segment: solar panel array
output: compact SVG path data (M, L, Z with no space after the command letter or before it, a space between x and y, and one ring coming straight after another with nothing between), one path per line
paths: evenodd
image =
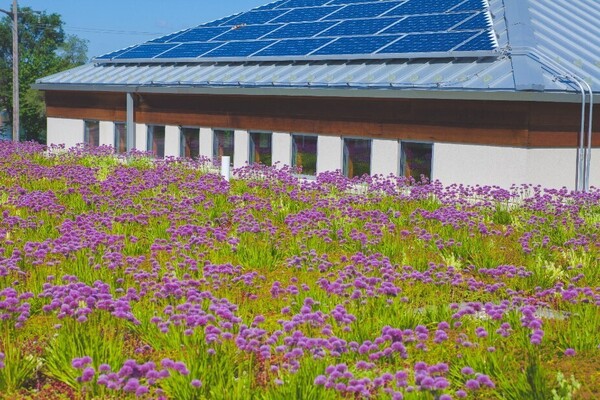
M95 59L113 62L152 61L187 61L268 59L285 60L294 59L361 58L387 58L439 54L455 52L493 52L497 46L486 0L279 0L255 9L152 40L146 43L100 56Z

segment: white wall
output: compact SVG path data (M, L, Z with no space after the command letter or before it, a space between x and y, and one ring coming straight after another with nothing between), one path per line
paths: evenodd
M167 125L165 128L165 157L180 157L180 129L178 126L174 126Z
M147 133L148 129L146 125L137 123L135 125L135 136L136 138L135 143L136 141L135 149L139 150L140 151L147 151Z
M600 149L593 149L591 154L590 179L590 185L595 187L600 188Z
M272 161L274 166L276 162L279 162L278 166L290 166L292 161L291 159L292 147L292 139L291 134L285 133L273 132L272 137Z
M576 149L531 149L527 151L528 155L527 160L527 179L528 183L537 184L547 188L558 188L565 186L571 189L575 189L576 155Z
M199 134L199 144L200 148L199 150L199 154L202 158L202 156L207 157L211 159L213 158L213 152L214 134L212 129L210 128L201 127Z
M432 180L439 180L446 185L457 183L468 185L495 185L507 188L514 184L530 183L527 173L527 150L519 148L488 146L436 143L433 147L433 157Z
M249 143L250 137L248 131L236 130L234 132L234 153L233 168L240 168L246 165L249 159Z
M49 117L47 119L47 145L57 144L64 144L67 149L75 146L78 144L83 143L84 137L84 120L78 119L55 118Z
M466 145L435 143L433 153L433 179L437 179L446 185L457 183L469 185L495 185L506 188L514 184L529 184L540 185L546 188L562 188L575 189L576 149L530 149L506 147ZM600 149L594 149L592 154L590 180L591 186L600 186Z
M395 140L373 139L372 141L371 156L371 175L382 175L387 176L391 174L397 175L399 173L400 157L400 148L399 141Z
M342 150L343 142L341 137L337 136L329 136L319 135L317 145L317 174L328 171L342 170Z
M114 147L114 123L110 121L99 121L99 146L105 145Z

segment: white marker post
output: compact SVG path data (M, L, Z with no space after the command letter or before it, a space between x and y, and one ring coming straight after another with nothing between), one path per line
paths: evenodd
M230 175L230 156L222 156L221 161L221 174L223 178L227 181L229 181Z

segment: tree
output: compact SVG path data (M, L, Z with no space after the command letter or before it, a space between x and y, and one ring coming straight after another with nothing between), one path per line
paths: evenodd
M25 139L45 142L46 134L46 118L42 93L30 87L36 79L62 71L87 62L87 41L72 35L65 35L63 28L63 22L60 15L55 13L50 14L33 12L30 7L19 8L19 68L21 120L22 129L25 133ZM8 17L4 17L0 22L0 109L6 109L12 118L12 20Z

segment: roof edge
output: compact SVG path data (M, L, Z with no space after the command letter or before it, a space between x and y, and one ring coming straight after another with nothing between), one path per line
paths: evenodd
M435 90L420 88L374 88L324 87L315 88L293 87L248 87L226 86L160 86L96 85L54 84L35 83L32 88L43 91L78 91L101 92L136 93L217 95L268 96L336 97L352 97L375 98L467 100L486 100L499 101L579 103L582 99L578 92L554 92L491 90L471 90L457 89ZM594 99L594 103L600 103L600 99L597 95Z

